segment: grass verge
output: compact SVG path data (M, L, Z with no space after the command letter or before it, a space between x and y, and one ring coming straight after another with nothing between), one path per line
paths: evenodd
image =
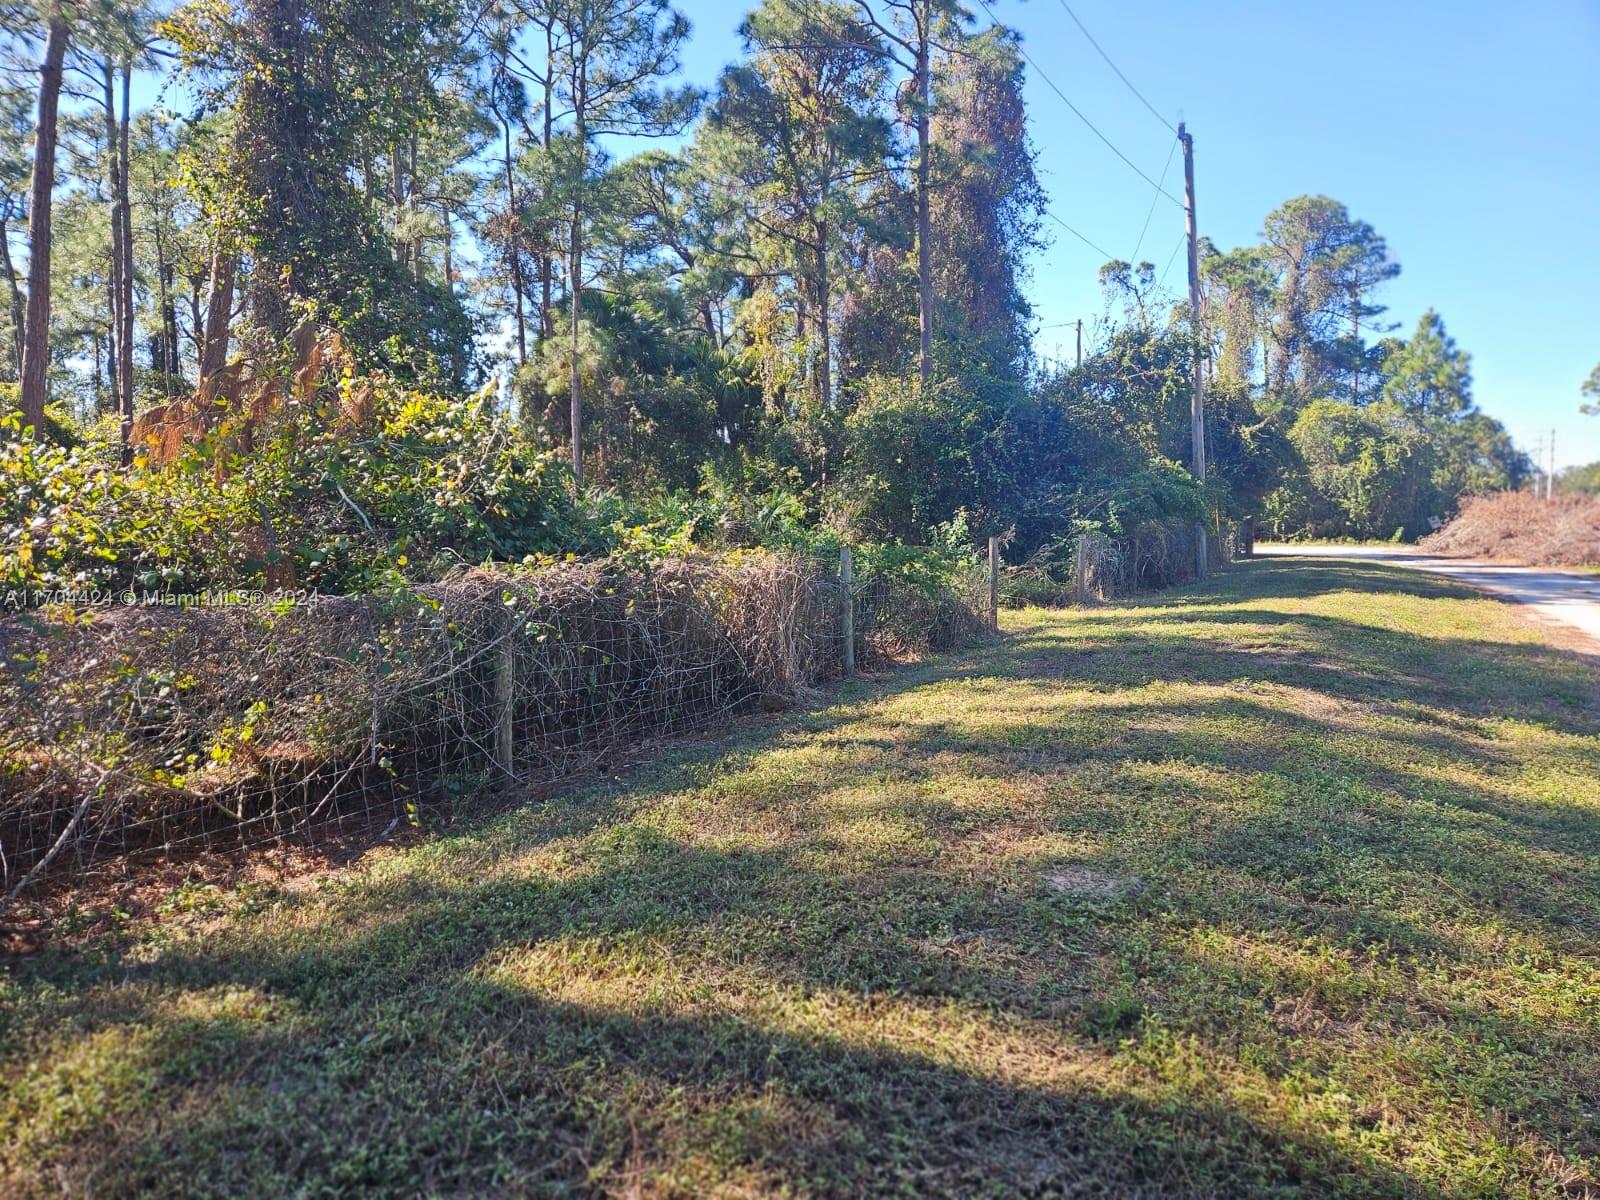
M672 755L647 772L499 816L295 888L175 892L162 923L12 963L0 981L0 1193L13 1194L746 1194L1579 1196L1600 1190L1600 667L1550 646L1514 609L1448 583L1377 564L1259 560L1191 592L1080 613L1011 612L1004 641L846 689L829 708Z

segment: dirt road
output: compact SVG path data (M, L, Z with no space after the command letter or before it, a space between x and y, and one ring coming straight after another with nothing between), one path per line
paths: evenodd
M1261 555L1378 560L1447 577L1496 595L1528 606L1541 618L1579 630L1600 650L1600 575L1429 555L1405 546L1317 544L1262 544L1256 550Z

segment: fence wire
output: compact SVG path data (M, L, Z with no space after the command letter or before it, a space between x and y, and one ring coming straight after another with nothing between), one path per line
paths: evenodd
M1014 606L1033 604L1048 606L1083 605L1149 592L1194 580L1196 549L1193 525L1148 522L1117 538L1087 531L1066 542L1046 546L1025 562L1005 569L1000 584L1000 602ZM1244 541L1236 524L1221 521L1208 531L1206 550L1209 570L1220 570L1240 556Z
M558 781L639 738L704 727L754 707L790 704L843 670L844 593L836 560L760 552L673 561L644 571L610 561L568 563L528 570L477 569L396 594L192 609L141 606L51 610L0 619L0 899L206 850L370 837L401 822L421 823L433 807L478 792ZM885 575L864 574L849 589L857 661L959 644L988 630L987 596L976 572L964 594L932 594Z

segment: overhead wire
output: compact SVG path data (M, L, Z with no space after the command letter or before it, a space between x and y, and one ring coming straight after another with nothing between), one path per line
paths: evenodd
M1187 240L1187 234L1176 244L1176 245L1157 283L1157 291L1161 289L1175 259Z
M1055 83L1025 48L1019 44L1018 51L1039 77L1086 126L1126 165L1154 188L1159 193L1181 208L1183 204L1140 168L1103 133L1089 119L1067 96ZM977 0L979 4L996 25L1004 25L986 0Z
M1185 210L1186 204L1165 190L1164 184L1180 140L1179 132L1138 89L1094 37L1065 0L1057 0L1085 38L1129 91L1174 137L1159 179L1152 179L1100 131L1049 76L1035 59L1019 44L1019 53L1051 91L1120 159L1153 188L1152 200L1139 234L1131 262L1136 262L1160 198L1164 197ZM1114 257L1069 225L1054 213L1046 209L1046 214L1075 237L1110 260ZM1162 288L1173 264L1187 239L1187 235L1177 243L1164 268L1157 284L1158 291ZM1003 24L985 0L977 1L995 24ZM1064 322L1061 326L1070 326L1075 322ZM1041 329L1061 327L1052 324Z
M1176 135L1177 130L1145 97L1131 82L1096 40L1065 0L1059 0L1061 6L1097 52L1128 89L1160 123Z
M1117 257L1105 250L1070 225L1050 210L1046 209L1045 214L1079 240L1097 252L1105 256L1106 261L1112 261Z
M1162 196L1183 209L1183 202L1166 190L1164 185L1178 142L1172 144L1159 179L1153 179L1125 154L1078 108L1025 48L1018 44L1018 51L1046 85L1092 133L1128 167L1153 188L1152 200L1134 252L1135 259L1152 220L1155 207ZM1064 0L1059 0L1071 19L1120 80L1161 123L1175 134L1176 130L1137 89L1094 38ZM1044 214L1081 242L1110 262L1117 257L1090 239L1052 211L1046 209ZM976 1L996 25L1005 25L985 0ZM1176 256L1176 249L1163 272L1162 281ZM802 1L802 8L811 7Z
M1160 197L1154 194L1130 262L1136 263L1139 251L1147 232L1154 212ZM1174 138L1169 154L1159 180L1163 183L1171 165L1178 143L1178 139Z

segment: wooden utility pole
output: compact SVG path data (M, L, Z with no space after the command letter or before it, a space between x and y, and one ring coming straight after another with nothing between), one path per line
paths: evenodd
M1076 366L1081 369L1082 363L1082 318L1076 320Z
M1185 178L1185 205L1189 293L1192 329L1195 342L1192 368L1191 429L1192 470L1197 480L1204 484L1206 477L1206 459L1205 454L1202 338L1193 155L1193 139L1181 122L1177 131L1183 150ZM1203 521L1195 523L1195 570L1197 578L1204 579L1208 573L1207 532Z
M1547 502L1553 500L1554 483L1556 472L1556 462L1555 447L1556 431L1553 427L1550 436L1548 455L1548 465L1546 495Z

